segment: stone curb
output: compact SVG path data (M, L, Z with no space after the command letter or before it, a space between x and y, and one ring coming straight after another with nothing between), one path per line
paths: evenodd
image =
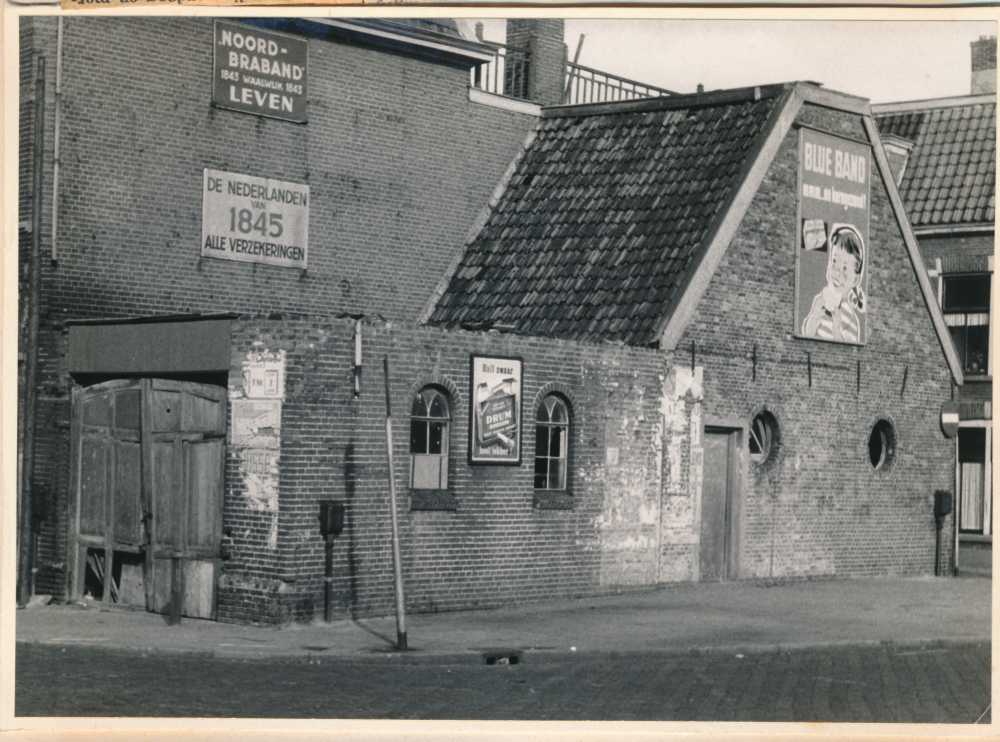
M516 667L520 664L540 664L587 658L623 658L637 654L673 659L688 657L728 655L748 655L860 648L881 649L892 651L915 649L934 650L963 645L991 645L990 637L963 637L954 639L862 640L840 640L767 644L718 645L677 648L639 649L588 649L577 651L562 649L535 649L531 647L493 648L469 648L464 651L434 652L425 653L419 647L401 652L383 648L329 654L299 650L276 649L272 652L263 651L247 652L154 647L148 648L129 646L112 648L102 643L82 641L62 642L47 640L16 640L19 646L73 648L78 647L124 656L168 657L290 664L306 663L310 664L339 663L362 664L386 663L444 665L486 665L486 654L518 654L519 663L511 665L500 663L498 667Z

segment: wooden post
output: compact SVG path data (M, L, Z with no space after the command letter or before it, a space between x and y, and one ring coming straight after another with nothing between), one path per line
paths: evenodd
M171 593L169 623L171 626L180 624L184 592L183 577L183 569L180 557L175 554L171 560Z
M384 368L386 403L386 435L388 462L388 474L389 482L393 561L395 585L395 594L397 613L397 650L407 650L407 638L405 626L405 600L403 588L396 505L396 498L394 477L393 441L392 436L388 357L384 357Z

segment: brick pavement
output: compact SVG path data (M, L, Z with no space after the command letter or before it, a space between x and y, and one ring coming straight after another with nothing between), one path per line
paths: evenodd
M395 654L363 661L286 658L282 661L215 659L197 655L145 656L81 647L20 646L15 712L20 716L150 716L223 718L460 719L930 723L973 724L989 705L990 645L973 643L917 648L875 647L839 647L754 653L714 652L672 656L625 653L563 655L536 663L531 657L519 665L421 664Z

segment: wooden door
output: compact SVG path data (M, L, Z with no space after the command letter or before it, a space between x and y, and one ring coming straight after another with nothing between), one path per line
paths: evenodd
M182 600L181 615L214 619L216 612L215 589L219 574L224 474L225 390L219 387L153 379L146 397L147 427L144 451L148 474L147 481L151 504L150 533L151 611L169 614L173 599Z
M700 580L707 582L715 582L724 580L730 577L728 567L732 545L733 457L735 449L735 432L706 432L704 436L704 465L700 537Z
M111 381L73 392L73 447L75 502L75 548L71 549L71 595L79 599L87 589L104 601L145 606L148 611L169 612L173 593L172 576L178 575L183 616L214 618L221 538L224 470L225 390L215 386L151 379Z
M80 598L86 589L102 601L143 605L141 552L144 545L141 437L142 381L119 380L77 391L73 398L75 480L77 488L75 519L75 544L71 551L71 594Z

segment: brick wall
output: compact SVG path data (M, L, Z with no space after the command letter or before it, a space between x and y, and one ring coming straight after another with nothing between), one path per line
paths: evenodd
M950 397L950 375L880 178L874 173L871 193L868 340L863 348L792 338L798 131L791 129L678 347L686 349L693 341L705 369L705 409L718 416L748 422L763 408L775 415L780 431L779 453L772 464L748 467L743 515L741 577L765 578L798 575L858 575L927 573L933 570L935 528L932 510L934 489L954 490L954 448L941 434L938 417L941 404ZM886 472L873 472L866 445L873 424L880 418L891 420L899 436L895 464ZM858 117L806 105L797 122L856 139L866 139ZM811 354L812 385L808 379L807 353ZM753 382L753 354L756 346L756 378Z
M324 554L317 518L321 498L347 502L346 530L334 543L334 610L339 615L371 615L393 611L393 595L382 356L390 357L396 483L408 611L432 611L479 607L651 585L657 581L655 527L658 498L656 424L662 388L664 355L656 351L528 338L365 323L363 329L364 370L361 396L353 395L353 322L308 317L282 321L244 318L233 325L234 370L252 347L286 352L287 376L282 418L277 550L267 550L262 540L268 515L251 508L237 476L227 479L225 520L235 526L233 554L220 595L220 619L233 621L308 620L322 615ZM522 465L518 466L468 466L469 354L521 356L524 360ZM449 390L451 413L449 482L456 509L431 511L409 509L409 413L415 392L428 383ZM573 423L569 452L572 509L535 509L533 483L534 419L541 396L552 391L562 394L572 407ZM616 448L615 462L608 465L608 447ZM236 470L231 450L228 472Z
M993 255L994 247L994 236L992 232L961 235L919 235L918 240L925 266L929 269L934 269L936 259L942 259L942 268L945 273L972 272L983 272L987 271L986 258Z
M301 125L211 108L212 22L207 19L64 18L58 263L50 263L56 18L21 17L21 85L20 220L30 217L32 53L44 54L48 60L42 246L41 401L37 480L57 496L56 516L44 525L39 591L62 594L66 531L70 381L64 362L64 320L192 313L297 311L378 315L393 321L417 316L474 220L535 121L533 117L474 104L468 100L468 69L333 37L310 40L310 123ZM202 172L207 167L310 184L309 268L303 271L200 257ZM22 266L31 235L21 231Z

